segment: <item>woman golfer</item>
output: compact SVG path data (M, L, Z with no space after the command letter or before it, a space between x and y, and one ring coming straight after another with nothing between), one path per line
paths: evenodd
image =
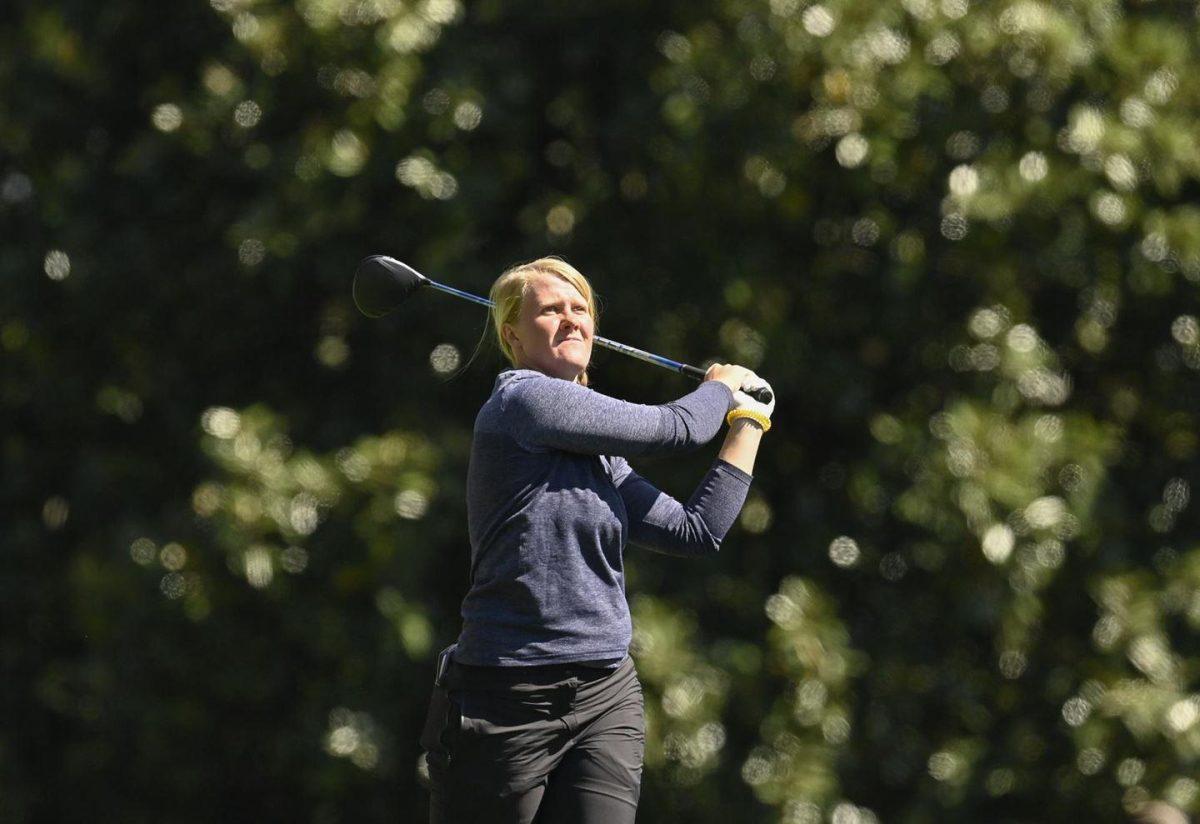
M587 373L596 325L595 298L587 279L560 258L543 258L506 271L491 288L492 318L501 349L515 368L502 372L476 419L467 490L471 562L470 586L462 606L463 628L456 644L443 653L424 735L431 782L431 822L615 824L634 821L639 796L644 747L643 698L629 650L632 622L625 595L622 554L627 542L669 554L692 556L716 552L745 500L759 443L773 409L740 391L766 385L749 370L735 365L713 365L696 391L658 407L625 402L588 389ZM730 429L717 458L685 505L660 491L631 469L626 457L684 452L706 444L729 416Z

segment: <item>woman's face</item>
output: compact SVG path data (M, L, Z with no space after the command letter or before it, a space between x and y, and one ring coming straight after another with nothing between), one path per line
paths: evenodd
M529 281L525 290L517 324L504 324L503 331L506 340L512 348L518 366L537 370L551 376L574 381L586 370L592 352L594 323L584 298L573 285L553 275L540 273Z

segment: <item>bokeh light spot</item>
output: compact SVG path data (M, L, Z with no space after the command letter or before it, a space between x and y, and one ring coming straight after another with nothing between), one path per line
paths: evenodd
M1169 726L1177 733L1183 733L1192 728L1200 717L1200 709L1197 698L1189 698L1175 702L1167 712L1166 719Z
M1132 786L1138 783L1142 778L1145 772L1145 767L1144 762L1136 758L1125 758L1117 765L1116 772L1117 781L1124 786Z
M308 552L303 548L296 546L288 546L280 555L280 567L285 571L291 574L298 574L303 572L307 567L309 559Z
M1017 353L1026 354L1032 352L1038 346L1039 340L1037 333L1029 324L1017 324L1010 329L1005 340L1007 347Z
M1019 678L1025 671L1027 664L1027 658L1025 654L1019 650L1006 650L1000 654L998 661L998 667L1003 677L1007 679L1012 680Z
M924 53L925 61L932 65L939 66L947 63L959 54L961 47L959 39L952 32L940 31L927 44Z
M152 564L157 556L157 548L155 543L150 539L146 537L139 537L132 542L129 549L131 559L141 566L148 566Z
M842 138L837 144L835 151L835 155L839 164L847 168L855 168L862 164L868 155L869 147L868 140L858 133L851 133Z
M420 519L426 513L429 503L427 496L418 490L410 489L399 492L394 498L394 507L397 514L402 518L412 520Z
M1138 172L1128 157L1120 154L1116 154L1109 157L1105 163L1105 174L1116 189L1123 191L1129 191L1136 187L1138 180Z
M369 714L362 712L355 712L343 707L339 707L330 712L330 724L324 740L325 751L336 757L345 758L362 770L372 770L378 765L380 758L379 734L376 724Z
M981 543L982 552L987 559L994 564L1003 564L1011 556L1015 543L1015 537L1011 528L1004 524L992 524L984 534Z
M968 222L965 217L959 214L950 214L945 216L941 222L940 229L942 235L949 240L954 241L959 241L966 237L968 230Z
M365 165L369 153L366 143L353 132L348 129L338 130L332 138L326 162L327 166L332 173L341 177L350 177L356 175Z
M1144 88L1144 95L1149 102L1158 105L1166 104L1179 86L1178 74L1172 69L1164 67L1155 72L1146 82Z
M43 268L46 275L52 280L57 281L61 281L66 279L70 273L71 269L71 263L68 254L61 250L51 250L45 256L43 264Z
M62 528L68 520L70 507L67 501L64 497L56 495L46 499L42 509L42 515L43 523L49 531L56 531Z
M234 114L234 120L237 125L243 128L251 128L259 123L262 115L262 109L254 100L246 100L241 102L235 107Z
M163 568L171 572L177 572L183 569L187 561L187 552L183 546L174 542L164 545L159 553L159 561Z
M453 115L453 121L458 128L464 131L471 131L477 128L481 124L483 117L482 109L478 104L468 101L460 103L455 107Z
M657 46L660 52L671 62L680 63L685 61L691 56L692 50L691 44L685 36L679 33L671 31L664 31L657 40Z
M1123 199L1118 195L1112 192L1101 192L1094 195L1091 200L1092 211L1104 224L1111 226L1118 226L1125 221L1127 214L1127 208Z
M880 573L883 578L891 582L895 582L901 580L908 571L908 564L903 555L898 552L893 552L885 555L881 560L879 566Z
M1019 174L1025 180L1032 183L1039 182L1046 177L1048 170L1048 164L1045 157L1041 152L1031 151L1023 155L1018 165Z
M835 27L835 18L823 5L815 4L808 7L802 15L802 23L806 31L815 37L822 38L831 34Z
M1079 696L1075 696L1067 700L1064 704L1061 712L1064 719L1069 726L1077 727L1083 724L1091 714L1092 706L1087 700Z
M171 572L161 577L159 588L163 595L170 600L176 600L182 597L186 592L186 579L181 573L175 572Z
M1105 755L1100 749L1093 747L1088 747L1081 750L1076 759L1076 764L1078 771L1084 775L1094 775L1100 772L1105 763Z
M990 308L982 308L975 311L968 322L968 329L971 334L980 339L992 339L1003 330L1005 321L1000 312Z
M256 589L264 589L272 582L274 572L270 548L259 545L255 545L247 549L243 558L243 572L248 583Z
M211 407L201 415L201 426L208 434L221 439L231 439L241 430L241 417L236 411L227 407Z
M950 751L942 750L930 756L927 763L927 771L931 777L940 782L952 781L958 774L963 765L960 757Z
M1137 97L1131 97L1124 100L1120 105L1119 114L1121 121L1126 125L1132 128L1144 128L1151 125L1155 121L1154 111L1146 102Z
M942 13L948 18L952 20L960 19L966 15L969 9L968 0L942 0L941 5Z
M551 234L561 236L570 233L574 228L576 221L575 211L567 204L557 204L548 211L545 221L547 228Z
M861 553L858 543L848 536L840 536L830 543L828 554L832 562L839 567L846 568L852 567L860 561Z
M951 172L948 179L948 185L951 193L960 197L966 197L975 193L979 185L979 174L971 165L960 165Z
M151 115L151 123L157 130L167 133L175 131L183 124L183 111L178 105L171 103L165 103L156 106Z
M450 174L441 170L427 157L420 155L411 155L398 163L395 170L396 177L404 185L413 188L423 197L429 199L448 200L458 192L458 181Z
M772 522L773 517L771 507L764 499L756 497L746 502L740 517L742 527L752 534L762 534L768 530Z
M442 343L434 347L429 356L430 366L437 375L447 375L457 369L461 362L461 356L457 347L449 343Z
M1171 326L1171 336L1180 344L1186 346L1192 346L1200 343L1200 323L1194 315L1181 315L1174 320Z
M254 267L260 264L264 260L266 252L266 247L262 240L255 238L247 238L240 243L238 249L238 258L240 263L244 266L248 268Z
M231 94L240 88L241 82L237 76L228 68L220 64L212 64L205 69L202 77L202 81L206 89L215 96L223 97Z
M341 368L348 363L350 355L350 349L345 339L339 335L324 335L319 341L315 350L315 354L318 362L327 367L333 369Z
M20 203L30 198L34 191L33 183L29 176L22 173L13 171L6 175L0 185L0 200L12 204Z

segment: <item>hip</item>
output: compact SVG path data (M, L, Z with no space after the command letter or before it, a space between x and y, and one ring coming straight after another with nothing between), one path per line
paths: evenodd
M440 773L443 777L466 770L491 787L491 792L511 793L537 783L558 763L568 750L594 733L636 743L639 753L644 736L643 696L632 659L627 657L614 669L604 670L573 663L532 667L473 667L450 663L441 686L435 686L422 743L428 755L431 778ZM485 770L476 767L484 764L493 765Z

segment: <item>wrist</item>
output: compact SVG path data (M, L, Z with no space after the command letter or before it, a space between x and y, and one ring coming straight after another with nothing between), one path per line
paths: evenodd
M761 433L769 430L771 426L769 417L751 409L738 408L730 411L725 418L732 432L744 430L748 427L757 430Z

